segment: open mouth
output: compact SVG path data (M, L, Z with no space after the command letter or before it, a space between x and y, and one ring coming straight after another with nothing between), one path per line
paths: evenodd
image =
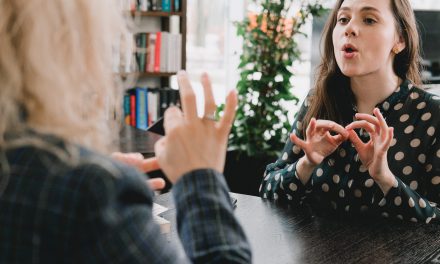
M349 44L345 44L347 45L344 45L342 50L347 53L351 54L352 53L357 52L357 49L353 46Z

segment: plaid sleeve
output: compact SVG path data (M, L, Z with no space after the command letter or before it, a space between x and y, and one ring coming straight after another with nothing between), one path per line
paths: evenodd
M251 263L251 254L250 247L243 230L233 214L233 207L229 198L228 188L224 179L223 175L213 170L204 169L193 171L185 175L177 182L173 188L173 192L177 214L177 227L182 244L189 258L196 263Z
M146 186L145 178L132 168L106 163L102 164L85 165L73 172L75 176L82 178L81 191L82 197L80 202L83 206L79 213L83 217L78 226L75 248L78 251L74 263L190 263L186 256L177 255L179 251L175 249L166 241L166 237L160 234L160 227L153 221L152 212L152 192Z

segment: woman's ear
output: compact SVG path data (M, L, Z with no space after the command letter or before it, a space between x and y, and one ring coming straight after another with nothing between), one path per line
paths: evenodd
M392 50L396 55L402 51L402 50L406 48L406 44L404 38L401 36L399 36L398 42L394 45Z

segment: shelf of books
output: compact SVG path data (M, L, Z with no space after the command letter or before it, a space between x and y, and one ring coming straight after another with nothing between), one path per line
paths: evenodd
M126 15L132 16L137 17L135 16L146 17L161 17L178 16L182 16L183 14L182 12L178 12L172 11L174 12L155 11L142 11L135 10L131 11L126 11L125 14Z
M186 0L122 0L125 15L139 16L140 20L136 19L136 23L150 23L147 19L157 19L159 27L148 32L143 32L138 30L129 36L124 36L126 45L120 53L120 57L115 68L122 78L139 80L136 84L125 91L123 103L124 123L129 126L144 130L160 118L168 107L173 105L180 106L179 91L170 88L170 78L181 69L185 69L186 56L185 52L186 32ZM155 85L145 85L145 79L156 79Z
M135 87L130 89L125 93L123 102L124 112L124 123L142 130L145 130L162 116L167 108L171 106L176 106L180 107L180 102L179 91L177 90L167 88L157 89L151 89L147 87Z
M161 16L160 13L174 12L174 13L182 11L184 6L181 4L184 4L182 0L123 0L124 9L131 12L143 12L147 15L154 13L152 16L157 15Z

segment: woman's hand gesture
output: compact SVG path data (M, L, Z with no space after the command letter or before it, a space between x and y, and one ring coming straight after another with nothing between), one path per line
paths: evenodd
M389 168L387 158L387 153L393 138L393 128L388 126L379 109L375 108L373 112L374 116L367 114L363 114L359 113L355 115L358 121L355 121L346 127L349 133L349 138L358 152L359 157L363 165L367 168L369 173L385 194L386 194L391 187L395 182L395 178ZM370 134L370 140L365 144L352 129L362 128Z
M305 154L305 158L308 163L313 166L316 166L321 163L324 159L335 151L341 143L348 139L349 134L346 129L340 125L332 121L326 120L317 120L314 118L312 118L307 128L306 133L306 139L302 140L293 133L290 136L291 141L303 150ZM330 131L337 133L336 135L331 135Z
M228 138L229 133L233 123L237 101L237 96L234 89L227 95L224 114L218 122L211 120L210 115L215 113L216 109L211 82L207 74L203 74L202 79L202 84L205 97L205 118L199 118L197 114L196 101L196 97L188 77L184 71L178 73L178 80L183 111L176 107L171 107L166 110L164 117L164 127L166 135L156 142L155 147L155 151L158 162L161 168L169 179L173 184L185 174L191 171L199 169L213 169L219 172L223 172L225 161Z
M141 171L147 173L160 169L157 159L155 157L151 158L145 159L141 153L127 153L115 152L111 154L113 158L128 165L133 166L137 168ZM147 183L151 189L155 191L159 191L163 189L166 184L164 179L160 178L151 178L147 179Z

